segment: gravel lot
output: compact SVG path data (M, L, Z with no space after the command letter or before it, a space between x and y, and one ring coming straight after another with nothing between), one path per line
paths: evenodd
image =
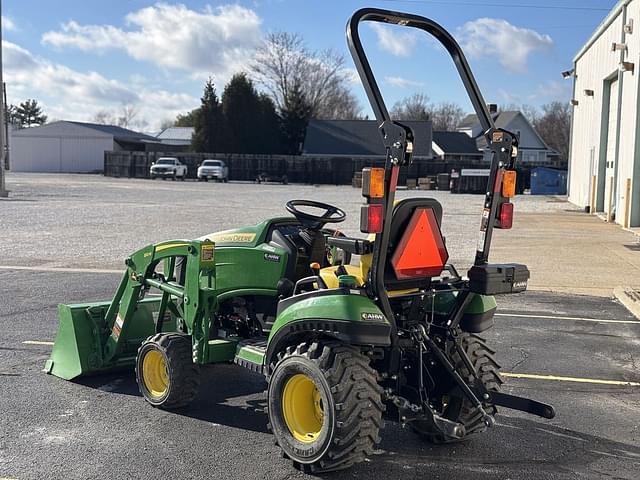
M82 175L10 174L7 187L13 191L10 199L2 202L1 229L11 232L11 238L0 239L0 264L35 266L120 269L126 256L149 243L178 238L194 238L213 232L258 222L269 217L289 215L284 208L286 201L296 198L312 199L334 204L347 212L347 220L339 226L348 234L359 236L359 210L362 200L360 190L348 186L260 185L237 183L224 184L134 179L119 179ZM474 254L482 204L482 195L456 195L439 191L398 191L398 197L425 196L437 198L443 204L444 216L442 224L452 262L460 266L470 264ZM570 208L567 203L552 197L518 196L515 200L517 213L555 211Z
M118 283L123 259L140 246L163 239L188 238L286 213L283 204L290 198L310 198L336 204L349 213L344 232L357 235L360 192L349 187L186 183L104 178L99 176L10 174L11 198L0 203L0 328L0 479L208 478L223 479L313 479L294 470L267 433L262 377L227 364L204 368L203 385L193 405L173 413L151 408L139 395L132 372L91 377L70 383L40 372L52 347L29 342L53 340L57 326L57 303L109 299ZM503 390L554 404L558 416L550 421L501 408L496 427L459 445L431 446L393 422L387 422L380 448L372 458L350 470L320 477L326 479L376 478L433 479L638 479L640 457L640 323L617 304L607 298L532 292L500 297L496 326L485 333L506 373L531 375L535 378L508 378ZM438 197L444 207L443 228L454 263L468 263L473 255L481 197L416 191L399 193L399 197L421 195ZM562 212L572 207L558 198L521 196L516 199L516 212Z

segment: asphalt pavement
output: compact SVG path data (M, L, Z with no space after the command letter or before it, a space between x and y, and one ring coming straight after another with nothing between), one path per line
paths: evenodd
M193 404L173 413L150 407L139 394L132 372L95 376L70 383L42 372L57 326L57 303L109 299L120 278L117 274L0 270L0 332L0 478L23 479L153 478L278 479L303 478L280 453L266 427L263 378L234 365L217 365L203 369L203 386ZM495 327L486 333L506 373L531 375L535 378L506 377L505 391L552 403L558 413L553 421L501 409L496 427L463 443L446 446L432 446L388 419L379 450L363 464L325 478L476 478L547 479L602 478L636 479L640 463L640 323L615 302L593 297L530 292L498 298L501 308Z

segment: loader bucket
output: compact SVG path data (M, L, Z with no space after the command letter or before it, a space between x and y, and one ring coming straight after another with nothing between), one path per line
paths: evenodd
M126 338L121 339L122 346L115 358L107 359L103 357L104 347L111 332L104 319L111 302L105 302L67 305L59 304L59 325L51 355L45 366L44 372L69 380L82 375L107 372L113 370L134 367L138 347L146 338L155 333L155 322L160 303L160 298L148 298L139 302L128 329Z

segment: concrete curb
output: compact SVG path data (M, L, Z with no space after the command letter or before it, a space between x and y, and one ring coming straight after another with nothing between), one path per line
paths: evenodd
M615 298L619 300L636 318L640 319L640 291L629 287L620 286L613 289Z

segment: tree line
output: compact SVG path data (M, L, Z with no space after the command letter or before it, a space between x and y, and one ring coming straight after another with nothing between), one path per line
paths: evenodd
M176 118L175 126L193 126L192 148L197 151L238 153L274 153L299 154L310 118L327 119L352 119L361 118L359 104L349 87L344 57L332 50L311 51L307 48L301 36L284 32L276 32L268 35L256 52L255 58L248 71L234 75L224 88L220 99L211 77L206 83L199 107ZM258 92L257 87L261 87L265 93Z

